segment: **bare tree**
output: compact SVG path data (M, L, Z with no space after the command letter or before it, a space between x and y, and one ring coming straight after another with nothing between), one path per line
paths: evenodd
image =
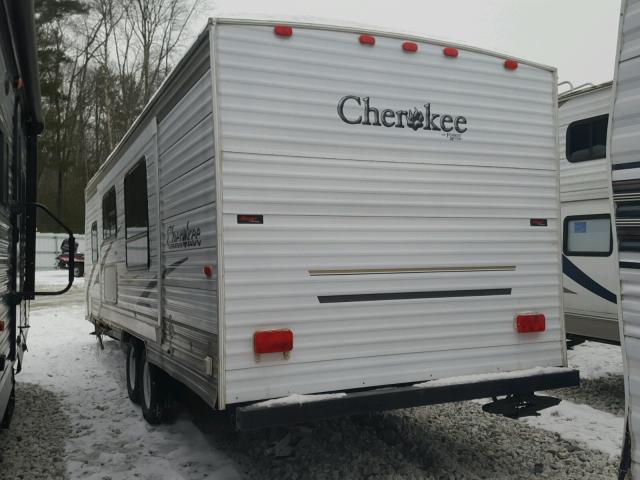
M65 202L65 194L82 199L84 186L121 138L170 71L184 36L185 28L201 0L63 0L36 0L39 17L40 66L47 128L41 140L40 165L38 176L40 198L77 228L82 228L84 213L81 202Z

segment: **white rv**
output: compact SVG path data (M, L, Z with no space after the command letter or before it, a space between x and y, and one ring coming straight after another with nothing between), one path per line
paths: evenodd
M612 210L615 214L617 241L614 250L614 258L619 267L620 283L620 300L619 304L620 334L624 363L627 433L623 449L620 478L624 478L624 470L631 469L631 478L640 479L640 386L640 133L640 37L636 34L640 28L640 0L623 0L613 87L613 104L609 127L609 139L611 162L611 190L613 197Z
M613 259L613 239L610 213L609 180L610 161L607 157L606 141L608 120L611 102L611 81L604 84L573 89L560 95L558 116L563 243L563 272L565 328L568 336L586 338L615 343L619 341L619 332L617 320L618 278L618 268Z
M168 377L184 383L215 408L234 410L239 429L345 414L504 395L490 410L517 415L549 404L532 395L535 391L578 384L578 373L567 368L562 316L561 243L556 122L556 71L550 68L480 50L391 33L300 23L215 19L206 28L86 188L86 262L87 316L99 332L120 339L127 350L127 381L131 399L141 402L146 420L158 422L164 419Z

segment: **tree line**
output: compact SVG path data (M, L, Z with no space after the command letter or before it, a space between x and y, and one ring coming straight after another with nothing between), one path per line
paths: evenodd
M39 201L45 204L76 232L84 233L84 189L88 181L106 159L170 71L182 46L186 26L198 8L198 0L35 0L36 26L42 98L46 129L39 139L39 161L37 179ZM57 225L43 215L38 217L38 231L58 231Z

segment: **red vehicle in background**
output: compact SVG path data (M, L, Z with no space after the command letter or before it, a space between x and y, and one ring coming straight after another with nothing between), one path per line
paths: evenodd
M59 269L67 269L69 261L70 255L69 240L65 239L61 244L61 252L56 258L56 267ZM75 263L74 268L74 277L80 277L84 276L84 254L77 253L78 247L78 243L74 241L74 252L76 252L74 256Z

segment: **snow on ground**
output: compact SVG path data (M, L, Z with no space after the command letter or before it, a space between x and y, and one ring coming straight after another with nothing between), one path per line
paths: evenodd
M68 281L68 270L58 269L52 269L50 270L38 270L36 276L36 290L55 290L67 285ZM74 278L74 287L84 288L84 277Z
M581 387L548 392L549 395L555 395L572 401L563 400L559 405L542 411L538 417L527 417L521 420L529 425L558 433L562 438L586 443L591 448L615 456L620 455L624 431L624 396L622 376L623 372L621 348L617 346L588 341L568 351L568 362L570 367L579 369L581 378ZM588 406L593 405L609 411L604 411Z
M75 479L115 480L137 478L164 480L214 478L223 480L241 478L233 464L227 456L211 448L205 437L190 421L181 419L169 426L151 427L143 420L140 408L131 403L127 396L124 376L123 355L116 341L106 340L102 351L94 338L90 336L93 326L84 319L84 294L81 286L76 286L67 296L39 299L32 302L31 325L28 341L29 352L25 356L25 369L17 378L19 382L37 384L59 395L65 412L70 420L73 432L66 445L67 465L69 477ZM59 283L59 277L48 273L45 277ZM39 271L37 281L44 280Z
M579 345L568 351L568 358L569 366L580 369L580 374L582 379L594 379L603 377L609 375L623 375L623 369L621 347L619 346L588 341Z
M587 405L576 404L563 400L559 405L543 410L538 417L526 417L520 420L531 426L558 433L564 439L583 442L591 448L608 454L612 457L619 456L621 451L624 427L624 418L613 415L593 408Z
M116 341L105 340L103 351L89 334L93 327L84 320L84 296L81 279L65 297L41 298L33 302L30 333L24 371L17 378L25 392L36 389L47 394L63 413L70 432L64 447L67 475L69 479L114 480L137 478L153 480L263 478L293 479L390 478L462 479L501 478L591 479L614 478L622 434L622 418L567 400L538 417L517 421L483 413L477 403L468 402L402 410L243 433L235 432L229 422L206 407L198 398L188 405L174 424L154 427L145 423L139 408L128 400L124 376L124 356ZM592 383L620 374L615 347L588 343L569 353L571 365L585 370ZM44 438L58 438L46 433L60 426L41 420L23 421L36 414L23 407L16 415L16 427L41 425ZM65 271L38 272L37 283L51 289L66 284ZM14 470L26 478L49 478L23 466ZM587 399L601 393L594 390Z

